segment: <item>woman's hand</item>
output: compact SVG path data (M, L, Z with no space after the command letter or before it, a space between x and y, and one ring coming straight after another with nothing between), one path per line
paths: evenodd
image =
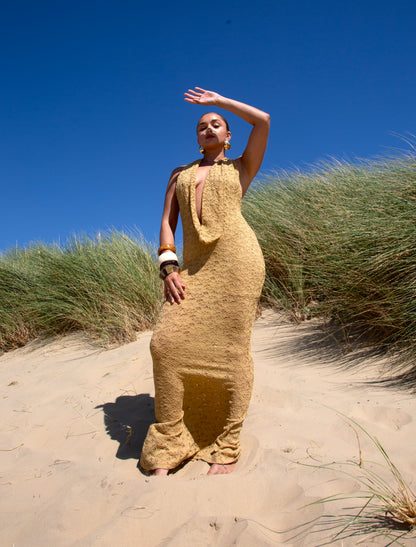
M164 301L169 301L172 305L175 301L180 305L181 300L185 298L185 293L184 291L185 287L179 274L175 272L171 272L164 280Z
M185 98L184 100L190 103L194 104L198 104L207 106L212 105L218 105L221 96L217 93L210 91L208 91L198 87L195 87L195 91L191 89L188 89L188 92L184 94Z

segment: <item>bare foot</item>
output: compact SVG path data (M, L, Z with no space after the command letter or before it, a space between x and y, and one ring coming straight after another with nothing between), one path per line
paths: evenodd
M161 468L156 468L158 469L153 470L152 474L155 476L164 476L168 475L169 469Z
M231 473L234 469L236 464L232 463L234 464L211 464L210 468L207 474L209 475L212 474L227 474Z

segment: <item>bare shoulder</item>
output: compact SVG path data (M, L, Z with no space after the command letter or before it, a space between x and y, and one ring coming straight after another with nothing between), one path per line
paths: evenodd
M172 172L170 176L170 180L174 178L176 179L184 168L187 166L185 165L181 165L183 166L176 167Z
M168 187L168 191L172 186L176 186L176 185L178 178L179 175L186 166L184 165L183 165L174 169L171 173L169 178Z

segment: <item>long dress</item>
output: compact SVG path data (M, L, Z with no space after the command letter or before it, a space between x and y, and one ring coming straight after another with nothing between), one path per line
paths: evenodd
M181 276L185 286L185 299L179 304L164 303L150 345L154 369L156 423L149 428L140 459L141 468L149 470L159 468L173 469L187 459L202 459L209 463L227 464L237 461L240 454L240 432L247 413L253 382L253 363L251 355L251 331L264 279L264 260L256 236L241 214L241 188L236 160L225 159L217 162L211 167L206 178L202 198L201 222L197 216L195 195L196 175L201 160L191 163L182 170L178 178L176 189L183 229L183 267Z

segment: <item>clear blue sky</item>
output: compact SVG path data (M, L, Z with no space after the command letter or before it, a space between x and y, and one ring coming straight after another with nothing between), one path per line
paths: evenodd
M68 2L15 0L2 5L0 24L0 177L1 183L0 250L40 240L45 242L64 241L73 233L96 234L109 228L126 229L137 226L150 241L157 238L166 182L172 169L200 157L195 139L195 123L207 109L183 102L183 91L196 85L252 104L271 113L272 129L262 171L302 166L333 156L340 158L369 157L407 146L393 134L415 133L416 47L416 3L412 0L368 1L229 0L205 2L74 0ZM250 127L233 115L227 115L233 132L231 158L242 152Z

